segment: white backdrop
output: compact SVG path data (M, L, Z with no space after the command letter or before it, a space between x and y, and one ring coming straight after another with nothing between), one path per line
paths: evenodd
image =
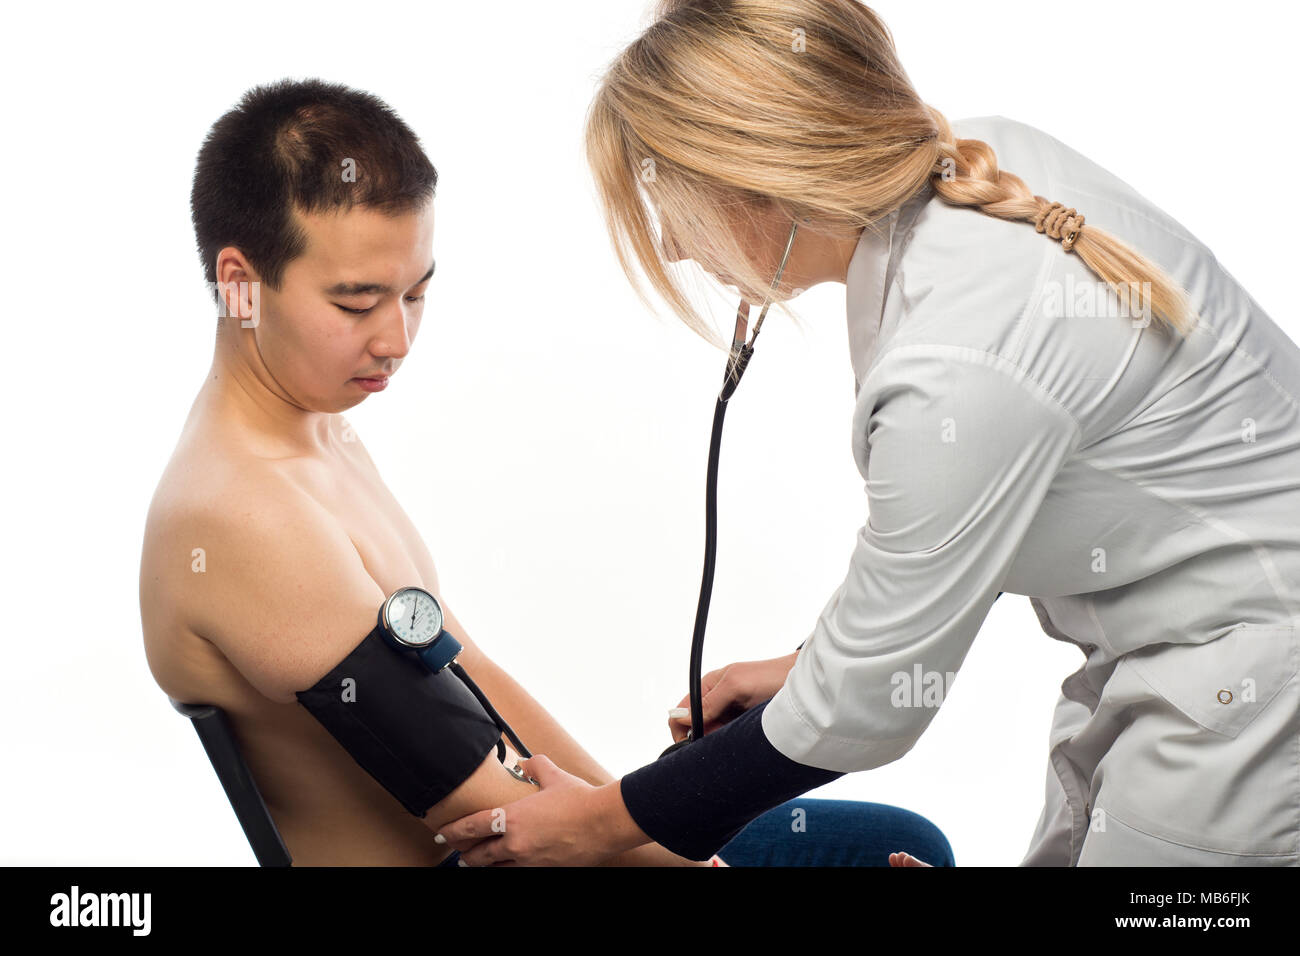
M25 4L6 15L12 49L2 63L7 222L1 238L8 331L3 519L5 691L0 697L0 863L251 865L253 857L189 723L173 712L148 671L139 630L138 571L143 522L154 487L212 357L212 310L194 250L187 203L195 155L208 126L253 84L316 75L379 94L417 131L439 172L433 280L421 332L400 376L348 415L433 553L447 600L476 642L520 680L609 771L620 775L655 757L668 742L664 712L682 697L700 573L706 450L723 358L664 312L649 314L633 295L610 251L581 151L581 125L601 67L647 23L642 0L371 3ZM1290 300L1292 222L1278 212L1297 148L1293 30L1278 4L1098 1L1088 3L877 0L914 85L952 119L996 112L1040 127L1114 171L1196 233L1294 339L1300 324ZM774 312L729 418L722 456L720 542L705 667L786 653L802 641L845 572L866 501L848 444L853 395L841 284L822 284L799 299L806 336ZM1015 865L1023 855L1041 807L1051 704L1082 655L1042 634L1026 598L1008 595L994 606L943 708L914 750L892 765L840 779L815 794L892 803L926 814L949 835L958 864ZM717 297L713 315L729 333L734 305Z

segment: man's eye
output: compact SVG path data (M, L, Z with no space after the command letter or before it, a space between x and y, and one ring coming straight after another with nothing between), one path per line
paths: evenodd
M349 308L335 302L336 307L347 313L355 315L363 315L369 312L373 307L362 309L357 309ZM411 302L417 302L425 300L425 294L418 296L407 296L406 299Z

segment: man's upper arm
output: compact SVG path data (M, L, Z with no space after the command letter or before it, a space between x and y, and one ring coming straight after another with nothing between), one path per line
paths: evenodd
M294 691L308 688L345 657L372 630L385 595L366 570L353 543L331 515L311 499L292 490L259 484L254 492L227 495L190 519L193 547L204 549L204 571L190 575L189 586L196 589L188 601L194 630L217 646L239 671L264 696L280 702L294 702Z

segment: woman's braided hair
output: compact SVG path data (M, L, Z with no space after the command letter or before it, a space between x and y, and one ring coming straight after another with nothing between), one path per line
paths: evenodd
M1147 310L1183 335L1196 320L1183 290L1157 266L1121 240L1095 226L1085 226L1085 218L1074 209L1035 194L1020 177L999 168L993 148L981 140L955 138L946 117L930 107L939 134L935 142L938 156L931 184L940 197L951 204L971 206L987 214L1010 220L1034 222L1036 230L1060 241L1064 252L1075 252L1093 272L1107 282L1134 315ZM1141 292L1147 282L1150 293Z
M900 63L888 27L860 0L659 0L654 22L614 60L602 79L586 121L586 153L618 259L634 288L648 306L637 268L689 327L722 349L728 345L693 307L675 274L663 234L670 226L674 246L717 274L729 274L750 303L763 300L772 277L767 263L752 263L738 235L780 221L813 219L809 229L847 238L896 209L930 183L941 199L1004 219L1028 222L1078 257L1116 293L1132 314L1150 315L1182 334L1196 321L1184 291L1155 264L1072 209L1035 194L1021 178L999 168L994 150L982 140L955 138L946 117L920 99ZM787 224L772 241L783 241Z

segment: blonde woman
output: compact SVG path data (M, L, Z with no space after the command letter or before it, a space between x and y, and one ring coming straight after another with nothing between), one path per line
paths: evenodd
M748 821L811 787L902 758L931 722L943 693L900 692L909 676L955 674L999 593L1027 595L1048 635L1078 645L1085 661L1063 683L1049 738L1045 803L1023 865L1300 865L1300 351L1190 232L1123 182L1052 136L999 115L951 122L913 90L882 20L856 0L684 0L661 4L656 21L614 61L599 87L586 128L589 158L621 264L636 285L638 269L687 324L709 338L668 264L689 257L758 304L790 251L775 295L782 301L823 280L846 283L850 356L857 385L852 452L866 484L869 518L858 534L847 572L796 657L735 665L713 675L708 734L615 782L595 787L559 771L541 754L528 763L543 790L506 806L504 828L486 810L440 829L467 864L592 862L653 840L690 859L704 859Z

